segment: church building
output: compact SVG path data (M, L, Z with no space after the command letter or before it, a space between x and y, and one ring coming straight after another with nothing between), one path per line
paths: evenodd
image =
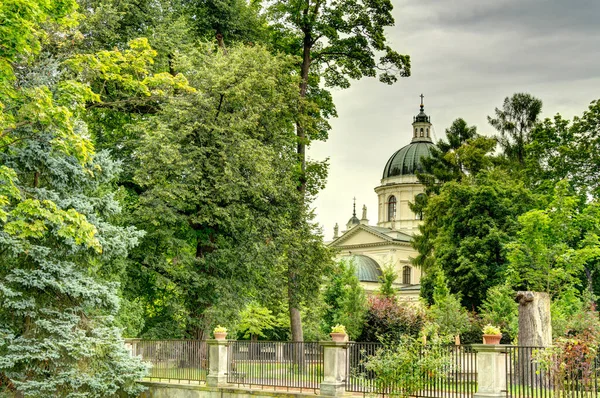
M413 118L411 133L412 139L409 144L396 151L389 159L385 165L380 183L375 189L378 199L378 215L376 225L370 225L367 216L367 208L363 206L361 219L357 218L355 202L352 216L346 224L346 229L340 233L338 225L334 227L334 239L328 245L339 250L338 260L352 261L356 268L356 274L367 292L373 292L379 288L379 278L384 267L392 266L398 276L396 283L400 299L407 300L418 300L421 274L420 269L412 266L410 260L418 254L410 245L411 237L417 232L422 216L412 212L408 202L414 202L417 195L424 195L424 186L417 180L416 173L423 171L422 158L430 156L431 149L434 145L431 138L432 128L430 117L425 114L422 94L421 96L420 113Z

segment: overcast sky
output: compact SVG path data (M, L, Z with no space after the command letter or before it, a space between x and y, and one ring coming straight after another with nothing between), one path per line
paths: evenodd
M391 86L380 83L375 79L364 79L354 83L352 88L333 92L339 116L331 121L332 128L328 142L312 144L308 156L315 159L331 158L328 183L315 202L317 221L323 226L326 240L332 238L334 224L338 222L342 231L351 214L353 196L357 198L358 215L363 204L367 205L370 224L377 222L377 197L373 190L379 184L385 163L394 152L410 142L412 117L418 113L419 95L423 92L426 113L431 116L436 140L445 137L444 131L455 118L462 117L471 125L476 125L480 133L494 134L485 117L493 114L495 107L500 107L505 97L517 92L529 92L543 100L543 117L550 117L557 113L569 118L582 113L593 99L600 99L600 0L393 0L396 25L387 31L391 44L398 52L411 55L412 75Z

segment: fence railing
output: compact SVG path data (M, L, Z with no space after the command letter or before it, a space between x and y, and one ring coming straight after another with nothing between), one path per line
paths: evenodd
M440 348L442 352L434 353L442 358L439 367L432 372L423 372L418 375L400 375L406 379L404 385L392 383L384 383L371 371L367 370L366 365L370 358L386 348L381 343L368 343L350 342L348 346L347 365L346 391L367 393L371 394L394 395L402 393L402 389L409 388L412 396L421 397L436 397L440 398L471 397L477 390L477 368L476 353L468 346L451 346ZM419 355L432 355L433 353L425 351ZM406 385L414 382L416 385Z
M172 379L190 381L205 382L208 369L208 347L206 341L194 340L145 340L129 339L124 342L130 348L132 356L141 356L142 360L152 365L149 373L148 378L159 379Z
M518 398L543 398L562 397L585 398L598 398L599 389L600 365L598 357L594 358L588 365L576 360L569 364L563 364L572 368L568 369L556 363L552 363L556 358L546 356L543 352L549 348L528 346L506 346L506 373L507 397ZM545 366L541 365L544 357L549 364Z
M228 361L227 382L240 385L254 385L291 388L300 390L307 389L315 390L320 388L320 384L323 380L323 347L317 342L303 342L231 341L228 346Z

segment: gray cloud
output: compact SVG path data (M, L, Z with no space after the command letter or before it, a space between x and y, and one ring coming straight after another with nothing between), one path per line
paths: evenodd
M333 127L328 142L314 144L309 150L309 156L319 159L330 157L330 175L327 187L316 200L317 220L324 226L326 237L331 239L334 222L345 224L351 215L352 197L357 196L357 208L366 203L372 225L376 221L376 196L372 189L378 185L387 159L398 149L410 142L412 117L418 112L419 94L425 93L426 112L431 116L437 138L443 138L445 129L458 117L463 117L483 134L493 134L493 129L487 125L486 117L502 104L504 98L516 92L528 92L544 100L544 117L560 113L567 118L581 114L592 100L600 97L600 27L597 21L600 14L600 0L551 1L537 0L424 0L394 1L396 25L387 31L393 48L412 57L412 76L388 87L373 79L367 79L354 83L350 89L334 91L334 99L338 108L339 117L331 121Z

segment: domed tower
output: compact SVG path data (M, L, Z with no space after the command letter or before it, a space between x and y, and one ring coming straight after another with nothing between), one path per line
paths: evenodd
M413 118L412 129L412 142L394 153L386 163L380 185L374 190L378 195L378 226L398 230L411 234L417 229L421 218L410 210L409 202L414 202L417 195L423 194L424 190L415 173L423 171L422 158L430 156L431 149L434 145L431 138L432 126L430 119L424 112L423 95L421 95L420 113Z

